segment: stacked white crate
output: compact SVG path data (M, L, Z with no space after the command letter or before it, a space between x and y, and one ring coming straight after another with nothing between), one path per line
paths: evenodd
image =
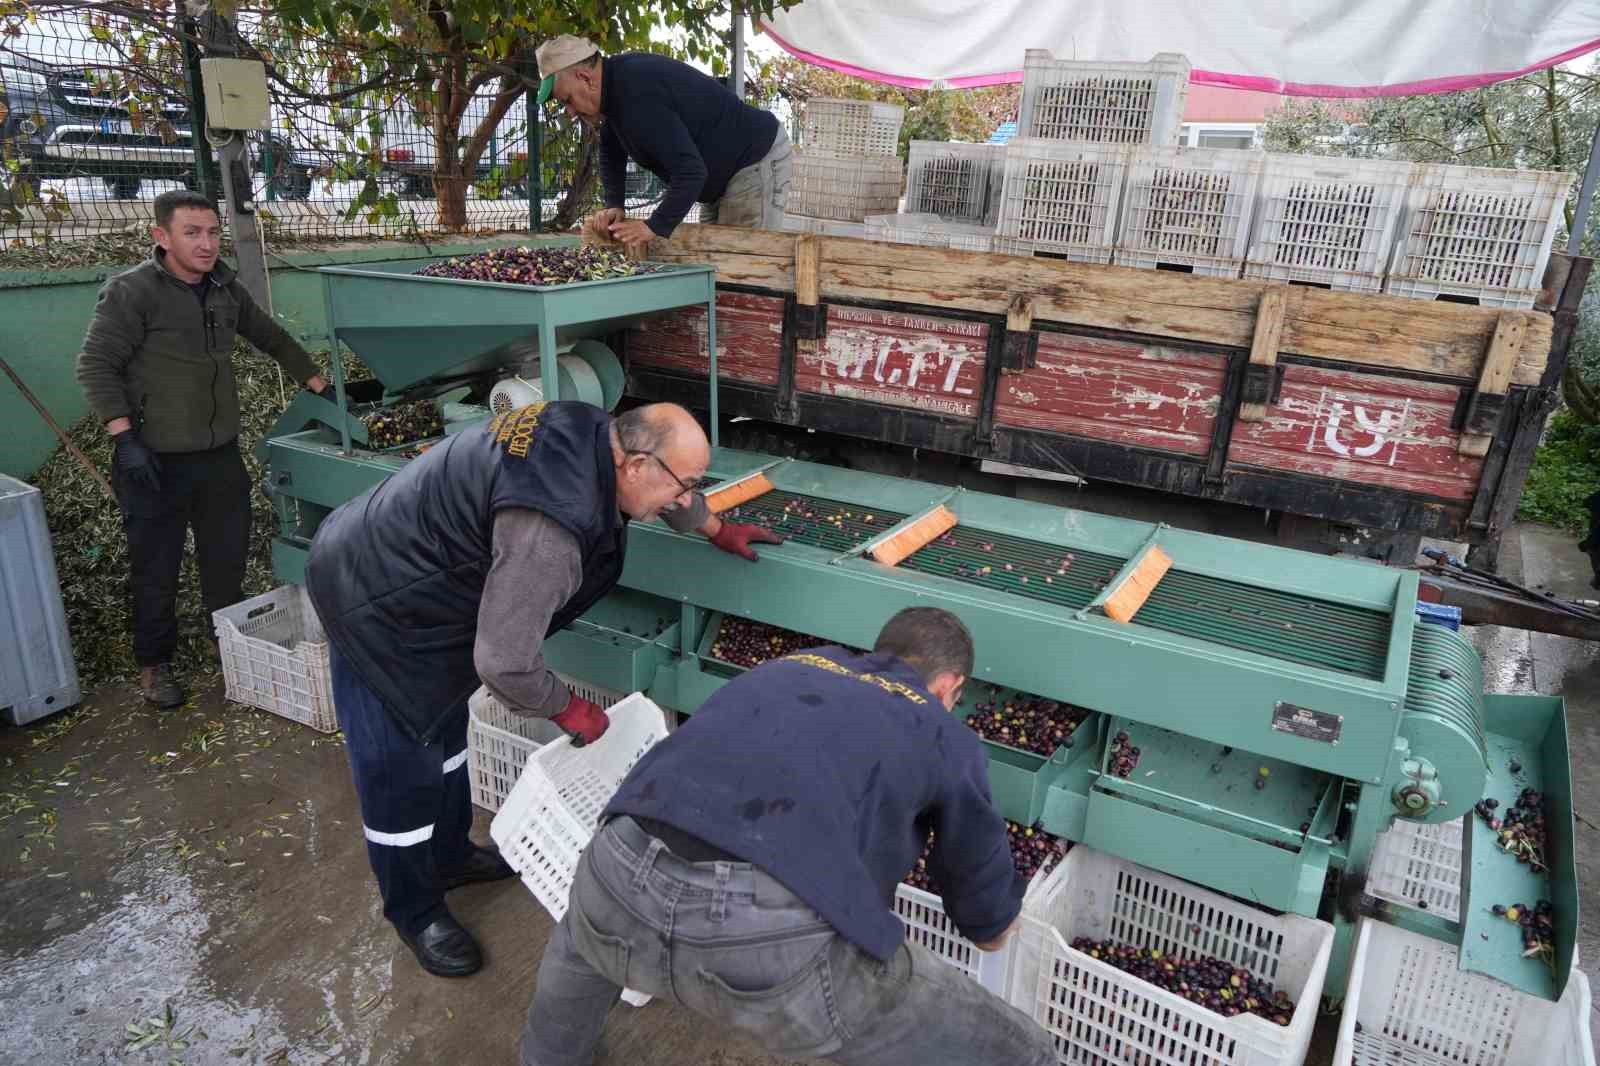
M994 237L993 229L980 223L950 222L936 214L922 213L904 213L900 214L868 216L864 224L864 237L875 241L984 252L991 251Z
M1360 292L1379 293L1410 185L1414 165L1406 162L1283 155L1268 154L1243 276Z
M801 141L795 153L786 209L790 215L811 219L860 223L867 215L893 212L898 209L902 175L897 143L904 112L902 106L871 101L819 98L806 102Z
M1036 254L1101 265L1111 262L1119 207L1129 150L1118 145L1042 140L1015 140L1007 147L1005 176L995 249L1016 254Z
M1569 173L1428 164L1416 168L1384 291L1393 295L1432 300L1441 299L1507 308L1532 309L1539 292L1559 220L1573 179Z
M997 225L996 250L1020 254L1037 254L1096 264L1110 264L1117 235L1118 213L1131 150L1142 146L1174 146L1181 123L1190 69L1187 59L1174 53L1159 54L1147 63L1095 62L1056 59L1046 50L1030 49L1026 53L1018 138L1007 146Z
M999 144L946 142L914 140L909 145L906 186L906 214L933 214L948 222L982 224L991 217L991 201L995 206L993 214L997 216L1000 187L990 187L996 160L1001 162L1000 174L1003 180L1004 146Z
M1176 144L1186 100L1191 65L1183 55L1162 52L1147 62L1105 62L1058 60L1047 50L1029 49L1025 52L1024 79L1018 129L1019 137L1133 146Z
M830 219L818 218L786 213L781 226L784 232L815 233L830 236L850 237L860 239L869 237L866 227L860 222L847 222Z
M1239 277L1248 251L1251 218L1266 157L1260 151L1149 146L1132 151L1115 251L1116 264L1143 269L1185 269L1197 275Z

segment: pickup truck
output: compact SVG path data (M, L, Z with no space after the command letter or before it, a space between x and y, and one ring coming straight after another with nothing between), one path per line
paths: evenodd
M195 187L193 139L187 93L172 87L155 104L158 113L134 118L129 109L130 98L112 99L95 76L97 67L66 67L10 56L0 67L0 156L21 162L13 179L37 192L41 181L89 177L101 177L111 198L136 199L145 180L171 180ZM269 134L252 153L252 171L269 174L280 198L304 198L310 191L311 166L278 137Z

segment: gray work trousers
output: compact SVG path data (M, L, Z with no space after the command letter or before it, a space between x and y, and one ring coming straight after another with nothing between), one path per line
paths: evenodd
M773 1054L796 1058L825 1058L842 1066L1055 1066L1050 1036L1034 1022L919 945L904 942L889 962L881 962L844 940L824 919L768 875L748 863L687 863L627 818L617 818L599 832L581 858L566 915L552 933L541 966L521 1045L521 1066L590 1066L606 1019L624 984L744 1031Z
M771 148L761 161L735 172L720 199L701 206L700 221L704 223L777 231L781 229L792 175L792 146L785 130L780 126Z

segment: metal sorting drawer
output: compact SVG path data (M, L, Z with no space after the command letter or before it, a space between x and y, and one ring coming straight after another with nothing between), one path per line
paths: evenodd
M1319 905L1338 813L1340 779L1314 770L1115 717L1107 723L1101 771L1089 795L1085 844L1276 909L1314 915ZM1117 733L1127 732L1129 746L1141 749L1138 760L1125 779L1110 772Z
M671 658L678 643L678 604L634 590L617 589L594 605L582 617L544 642L543 655L551 668L597 686L626 693L650 690L659 666Z

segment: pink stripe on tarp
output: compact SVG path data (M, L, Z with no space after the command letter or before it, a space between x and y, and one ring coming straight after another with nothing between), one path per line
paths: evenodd
M1349 98L1435 94L1473 89L1524 76L1530 73L1567 62L1600 49L1600 39L1596 39L1544 60L1514 71L1452 76L1386 85L1346 86L1312 83L1286 82L1269 77L1192 69L1190 79L1193 83L1291 96ZM907 88L926 89L934 84L934 79L920 78L875 71L828 58L796 47L763 22L762 30L787 52L808 63L863 79ZM1020 71L945 79L942 84L954 89L975 88L1021 82L1024 74Z

